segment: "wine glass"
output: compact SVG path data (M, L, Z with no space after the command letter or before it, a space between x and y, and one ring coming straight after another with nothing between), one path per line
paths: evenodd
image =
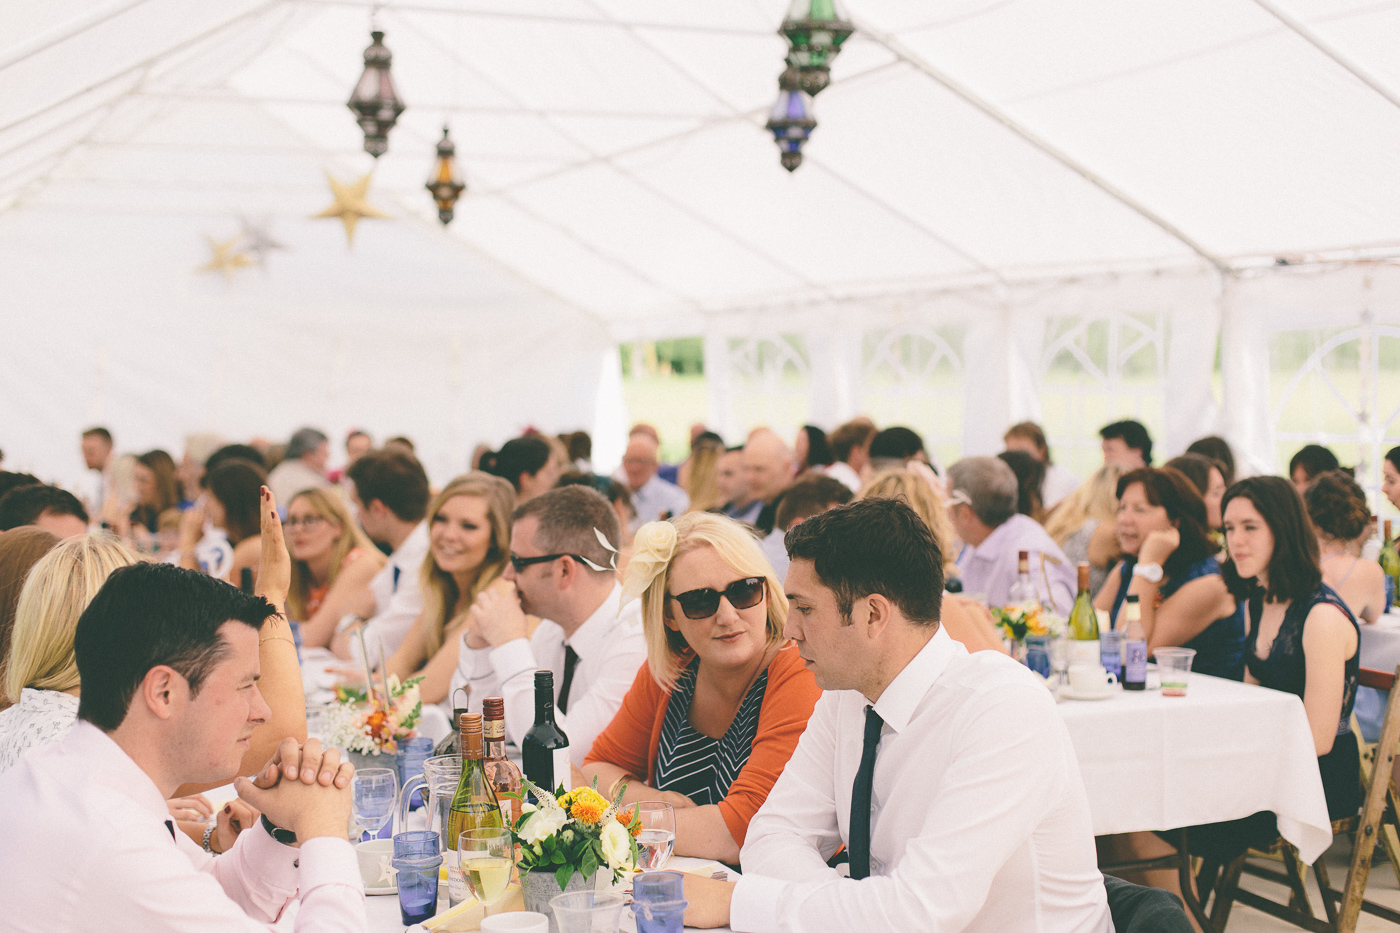
M352 779L353 815L358 825L375 837L392 817L397 799L398 784L396 770L387 768L369 768L356 771Z
M502 896L509 882L514 864L513 842L509 831L501 826L464 830L459 837L458 845L459 867L473 894L484 907L490 907Z
M674 846L676 830L674 809L670 803L655 801L645 801L637 804L640 833L637 838L638 858L637 871L657 871L663 869L670 857Z

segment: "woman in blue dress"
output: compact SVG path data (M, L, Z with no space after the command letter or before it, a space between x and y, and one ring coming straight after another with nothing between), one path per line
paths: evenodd
M1189 479L1174 468L1146 468L1125 473L1118 482L1117 536L1124 556L1094 601L1096 608L1110 610L1115 630L1126 625L1120 611L1127 595L1138 595L1149 652L1161 647L1180 646L1196 650L1192 671L1239 681L1244 675L1245 609L1228 590L1215 556L1216 546L1210 539L1205 502Z

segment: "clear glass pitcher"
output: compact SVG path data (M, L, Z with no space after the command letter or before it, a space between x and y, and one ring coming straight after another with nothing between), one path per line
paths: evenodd
M447 814L461 774L462 762L459 755L447 755L428 758L424 763L423 774L415 776L404 785L401 792L400 803L394 826L395 834L407 831L410 802L415 791L424 790L427 796L427 825L423 828L437 831L444 851L455 848L455 840L449 845L446 839Z

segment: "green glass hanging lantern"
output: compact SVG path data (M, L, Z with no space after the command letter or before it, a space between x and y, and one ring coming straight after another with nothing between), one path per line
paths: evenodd
M802 148L817 124L811 113L812 97L801 88L799 67L791 63L779 78L780 93L771 111L765 127L773 134L780 151L781 165L791 173L802 163Z
M387 152L387 136L405 107L403 101L398 97L390 71L392 55L382 43L384 32L377 30L371 32L372 42L364 51L364 69L347 104L354 113L364 134L364 150L376 158Z
M831 63L838 54L842 45L855 31L854 25L847 21L834 0L793 0L779 30L790 45L789 61L798 68L801 89L810 95L816 95L829 84Z
M436 145L437 156L430 176L425 186L432 196L437 205L439 218L444 227L453 220L455 204L466 187L458 174L455 163L455 145L450 136L448 127L444 125L442 138Z

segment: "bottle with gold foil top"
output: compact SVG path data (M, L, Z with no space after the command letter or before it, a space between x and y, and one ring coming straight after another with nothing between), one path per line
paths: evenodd
M486 749L485 770L504 812L509 801L509 818L512 824L520 818L521 802L518 797L505 797L506 793L519 795L522 789L521 772L506 756L505 743L504 700L500 697L488 697L483 700L483 729Z
M481 715L465 713L460 716L460 744L463 762L461 778L451 803L443 846L445 850L445 860L449 865L449 899L454 906L469 897L467 887L458 867L457 844L462 832L472 829L504 826L504 820L500 804L485 767L485 747Z

